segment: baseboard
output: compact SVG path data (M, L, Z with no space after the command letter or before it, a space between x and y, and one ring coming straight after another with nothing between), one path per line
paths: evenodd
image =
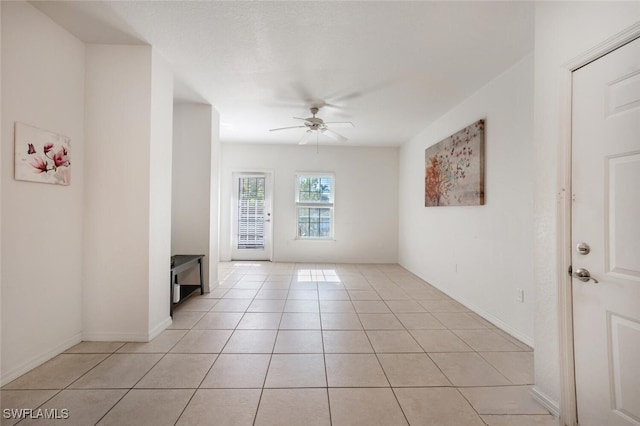
M0 386L3 386L60 354L79 343L83 341L112 341L135 342L146 342L156 337L172 324L172 317L168 317L146 334L134 333L78 333L70 338L41 354L27 360L15 368L5 373L3 372L0 378Z
M149 342L149 333L140 333L118 332L82 332L82 341L91 341L114 342Z
M275 263L289 263L296 264L294 263L310 264L308 263L317 264L337 264L335 265L347 264L398 264L397 259L391 259L387 258L375 259L349 258L340 257L339 259L334 258L318 260L318 258L274 258L269 261ZM243 262L243 260L229 259L227 260L221 259L220 263L229 262ZM250 262L249 260L244 262Z
M168 327L172 324L172 319L169 315L168 317L151 330L150 329L148 337L149 341L152 340L160 334Z
M449 294L449 293L435 284L409 269L407 266L398 263L399 265L418 278L429 283L431 285L466 307L486 320L490 322L505 332L532 348L534 348L534 340L532 336L525 335L500 319L489 313L472 303L461 297Z
M82 341L93 341L116 342L147 342L156 337L172 324L172 320L169 316L157 325L147 333L123 332L82 332Z
M463 298L453 295L447 293L436 285L431 284L447 295L478 315L495 325L497 327L516 339L534 349L534 341L533 337L526 335L515 329L512 326L491 314L485 311L479 307Z
M3 374L0 378L0 386L3 386L51 359L69 349L82 341L82 333L78 333L41 354L26 360L26 361L15 368Z
M205 294L210 292L219 286L220 282L219 280L217 280L209 282L208 288L207 286L205 286L204 291Z
M530 336L524 334L515 329L511 326L493 315L485 311L461 298L449 295L449 296L491 323L515 338L532 348L534 348L534 339Z
M338 259L328 259L318 260L313 258L305 259L289 259L285 260L277 259L272 260L272 262L281 263L299 263L306 264L310 263L315 264L333 264L337 265L348 264L364 265L375 264L383 264L387 265L392 264L397 264L397 259L380 258L382 259L369 259L341 257Z
M557 401L555 401L545 394L539 390L534 386L530 391L533 398L545 408L553 415L556 417L560 417L560 407Z

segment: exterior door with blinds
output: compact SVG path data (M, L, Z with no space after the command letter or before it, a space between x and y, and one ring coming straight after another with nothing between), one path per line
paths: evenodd
M270 173L233 173L234 187L234 202L232 254L232 260L271 260L272 245L271 238L271 195L272 179Z

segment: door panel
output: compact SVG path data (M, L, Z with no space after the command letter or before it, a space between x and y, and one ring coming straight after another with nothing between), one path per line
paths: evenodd
M640 191L635 186L640 183L640 153L631 153L607 159L605 177L607 181L606 187L608 199L606 204L608 224L606 242L609 248L606 260L607 272L611 272L622 278L636 279L640 278L640 226L636 225L640 219L634 206L640 205Z
M572 204L572 266L574 273L590 274L592 278L585 282L574 276L572 282L573 296L576 393L578 409L578 422L582 425L640 425L640 40L636 40L573 73ZM578 243L586 243L591 250L578 253Z
M269 174L243 173L233 173L234 187L234 210L232 226L233 233L232 250L232 260L271 260L271 180Z

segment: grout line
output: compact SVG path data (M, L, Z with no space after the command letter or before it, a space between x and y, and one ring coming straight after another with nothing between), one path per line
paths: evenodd
M96 422L95 424L97 425L103 419L112 411L114 407L118 405L126 396L131 390L131 388L128 388L124 393L121 398L118 399Z
M80 376L65 387L64 386L63 390L68 389L72 385L78 381L83 377L103 363L117 353L113 352L109 354L103 359L95 365Z
M399 408L408 426L410 424L409 420L404 410L401 405L396 393L393 388L392 384L391 384L387 373L383 366L372 342L369 336L365 329L365 334L370 344L374 351L375 356L379 366L382 371L394 397ZM375 292L380 296L376 289ZM385 301L384 304L389 308ZM399 320L396 316L396 320L399 321ZM407 332L406 328L404 331ZM420 348L422 346L418 345ZM405 325L401 323L404 326Z
M459 395L463 396L462 397L476 414L481 421L486 424L478 411L473 405L467 398L460 390L458 387L455 387L455 388Z
M252 425L254 425L257 420L258 415L263 396L267 378L268 376L272 360L273 360L273 353L275 349L275 345L276 345L279 332L279 328L282 322L284 314L284 306L286 306L286 298L283 307L283 312L281 313L280 320L278 326L278 331L276 332L276 336L274 340L271 352L269 355L269 360L265 374L262 386L260 390L260 394L256 408ZM291 283L289 283L289 287L287 290L287 297L290 290Z
M412 333L422 329L408 329L398 316L405 312L397 312L390 308L390 302L414 301L424 308L423 312L436 319L436 315L424 306L420 301L429 300L438 300L449 301L451 298L425 281L412 275L400 267L384 265L350 264L338 273L339 282L327 281L337 276L324 276L324 268L338 269L335 265L295 263L284 269L276 268L274 262L272 267L256 271L243 265L225 270L226 276L221 282L233 275L231 287L215 287L224 293L220 298L205 298L216 301L207 311L182 311L186 312L205 312L191 327L183 329L170 329L169 331L183 331L183 335L166 351L155 353L161 355L149 370L130 388L98 388L70 389L71 386L114 355L149 355L153 353L137 353L119 352L128 342L123 342L119 347L107 354L105 358L74 380L63 389L51 389L58 391L38 407L43 406L66 390L82 391L115 389L124 391L123 395L112 405L98 421L103 419L167 356L208 313L228 314L232 313L241 314L234 328L197 329L204 330L231 331L218 353L206 353L215 357L198 385L194 390L178 417L177 423L183 415L199 389L261 389L253 420L256 423L264 389L325 389L329 411L329 420L333 422L329 392L331 388L365 388L361 386L337 386L329 387L327 364L327 355L356 354L374 354L378 364L384 375L388 385L382 386L365 386L369 388L390 388L407 422L409 422L394 389L455 388L479 416L477 411L460 390L467 388L489 387L494 388L517 386L532 386L514 383L494 366L478 351L473 349L456 353L476 353L488 366L506 379L509 384L493 385L456 386L433 359L431 354L451 352L427 352ZM227 354L249 355L254 354L269 355L269 360L261 387L235 388L205 388L201 387L217 362L234 334L237 330L246 331L276 331L270 353L250 352L235 352ZM278 339L283 331L319 331L321 338L323 352L285 352L276 355L323 355L326 385L270 388L265 387ZM426 386L392 386L388 375L381 362L381 355L386 354L417 354L424 353L448 381L450 385ZM369 313L356 311L355 306L356 302L372 302L377 300L354 300L351 294L362 291L372 291L390 312L383 313L390 314L400 323L401 328L393 329L377 328L365 329L361 315ZM327 353L324 333L330 331L363 331L373 352L345 352ZM401 331L408 333L421 350L420 352L380 352L375 350L368 332L377 331ZM276 329L242 329L238 328L248 313L271 314L281 314ZM320 322L319 328L281 329L285 314L316 314ZM355 314L361 328L323 328L322 319L327 314ZM267 282L283 283L283 277L288 277L285 299L257 299L258 294L264 290L286 290L281 288L264 289ZM257 300L275 300L282 301L282 309L269 312L254 312L248 311ZM213 310L222 300L248 300L249 302L243 311L231 312ZM492 350L481 352L516 353L532 352L523 349L511 338L498 329L489 326L472 330L490 330L519 348L515 350L498 351ZM311 304L311 300L318 308L318 312L285 312L288 303ZM324 301L330 306L336 302L342 305L348 301L353 312L325 312L320 308ZM223 297L232 289L254 291L253 297L239 299ZM319 299L322 291L343 291L348 300L339 300ZM250 282L261 282L258 288L237 288L248 275L257 277ZM293 291L308 291L316 293L314 299L292 299ZM342 285L337 289L321 287L319 283L333 283ZM303 269L316 270L307 278L299 275ZM443 329L457 336L456 331L465 329L453 329L443 324ZM425 295L439 296L439 299L420 299L416 298ZM464 311L465 316L475 320L472 315L472 311ZM152 389L163 390L179 388L143 388L138 389ZM461 313L456 310L434 313ZM402 295L409 298L393 299ZM84 356L90 353L79 353ZM381 293L388 296L382 298ZM195 295L193 301L200 296ZM400 302L398 310L402 310ZM65 352L63 354L79 354ZM268 281L271 277L275 281ZM28 389L15 389L19 391ZM422 290L427 290L426 295Z
M38 409L42 407L57 396L63 392L66 388L65 389L49 389L51 390L57 390L57 392L52 395L52 396L36 407L34 408ZM17 421L15 424L18 424L27 419L25 418ZM50 390L48 389L38 389L43 391ZM13 391L22 391L22 389L18 390L10 390ZM27 390L25 391L30 391L28 390Z
M240 318L232 332L229 335L220 350L216 355L214 360L211 365L203 376L200 382L183 408L174 425L178 423L181 418L197 392L201 387L206 378L211 371L216 362L219 358L231 338L237 327L244 317L244 314L253 301L253 299L249 304ZM214 307L224 298L222 297L196 322L192 326L179 341L180 341L204 318L207 314L211 312ZM230 289L235 287L239 281L230 288L225 291L223 295L227 294ZM174 345L170 350L173 349Z
M319 314L320 322L320 333L322 345L323 357L323 362L325 375L326 391L327 400L329 415L329 421L331 426L333 422L332 417L331 406L329 392L329 384L327 368L326 355L326 351L324 339L324 331L322 328L322 312L321 309ZM317 302L320 304L320 301Z
M174 426L177 425L177 424L189 405L198 390L199 389L188 388L184 388L184 390L187 390L192 389L193 391L187 402L176 419ZM176 388L171 388L174 389L178 389Z
M122 389L127 389L124 393L105 413L97 420L96 424L98 423L112 411L128 394L133 388L133 386L129 388L119 388ZM108 356L103 359L103 360L76 380L67 386L65 389L69 389L71 385L79 380L91 371L104 362L108 359L117 354L117 349ZM155 366L164 356L164 355L153 365ZM87 390L85 389L77 389L80 390ZM154 367L152 366L149 371ZM145 375L149 372L147 371Z

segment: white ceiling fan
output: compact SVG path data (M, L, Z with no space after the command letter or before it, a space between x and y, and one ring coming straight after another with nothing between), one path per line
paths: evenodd
M302 145L307 143L312 135L315 133L317 138L321 133L339 142L346 142L348 139L332 130L332 128L336 128L340 127L344 128L349 127L354 127L353 122L326 122L320 118L315 117L319 110L319 107L313 107L309 109L313 116L307 118L295 117L292 118L304 121L304 125L286 127L270 129L270 131L276 131L301 128L307 129L298 143Z

